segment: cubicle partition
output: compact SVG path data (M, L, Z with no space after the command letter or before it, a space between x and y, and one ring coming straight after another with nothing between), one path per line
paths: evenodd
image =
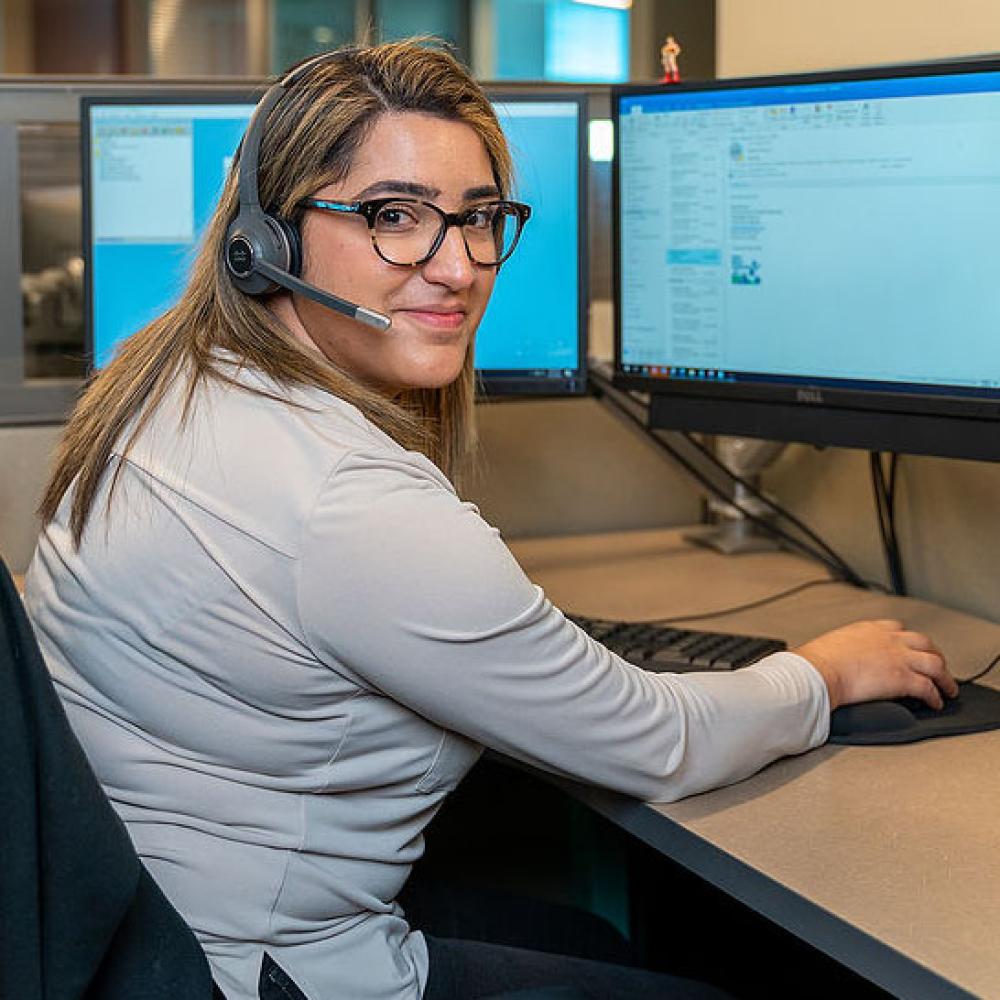
M0 84L0 314L5 318L0 327L0 426L62 423L75 400L88 367L84 343L84 280L81 237L80 141L79 120L81 97L107 95L153 86L149 79L66 79L8 78ZM195 89L232 88L232 80L155 81L157 88L167 87L181 95Z

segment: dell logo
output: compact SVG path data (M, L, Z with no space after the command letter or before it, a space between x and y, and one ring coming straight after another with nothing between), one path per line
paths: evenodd
M815 404L822 404L824 401L822 391L812 388L800 388L796 390L796 400L799 402Z

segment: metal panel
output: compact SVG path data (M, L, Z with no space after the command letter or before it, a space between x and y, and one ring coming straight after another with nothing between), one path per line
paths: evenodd
M23 357L22 304L20 286L21 265L20 250L18 139L16 125L9 122L0 123L0 318L0 414L6 408L7 387L20 387L23 379Z
M147 89L154 91L173 90L179 95L210 90L256 89L261 83L257 80L227 78L171 80L128 77L106 79L6 77L0 84L0 427L64 422L81 389L81 380L61 378L25 379L24 315L21 288L21 238L18 125L26 123L78 123L80 96L111 94Z

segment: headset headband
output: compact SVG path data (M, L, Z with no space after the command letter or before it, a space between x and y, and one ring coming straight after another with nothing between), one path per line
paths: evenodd
M271 86L260 101L251 118L245 137L239 161L239 195L240 209L260 210L258 177L260 149L265 127L273 109L281 100L286 90L311 71L314 67L339 58L340 52L325 52L312 58L289 71L282 79Z

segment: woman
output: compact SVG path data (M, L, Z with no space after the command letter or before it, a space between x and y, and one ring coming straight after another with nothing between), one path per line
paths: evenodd
M28 607L72 723L152 874L196 931L229 1000L255 997L260 973L288 975L310 999L441 996L461 977L461 954L410 930L395 900L422 848L422 830L486 745L548 769L647 799L667 800L744 777L781 754L804 751L826 739L830 707L849 700L914 693L936 703L955 688L931 642L890 622L851 626L732 675L657 676L638 671L583 635L527 581L500 538L450 486L472 447L473 339L499 267L527 213L504 203L510 184L509 154L487 98L464 70L442 51L401 43L345 51L306 67L268 115L259 154L259 203L301 234L303 280L392 320L387 331L363 324L297 292L248 290L246 247L233 247L252 198L230 178L181 303L132 338L87 390L69 424L42 508L45 526L27 583ZM511 966L483 991L562 980L551 969L535 980ZM622 970L621 995L640 996L636 971ZM659 978L648 995L671 995Z

